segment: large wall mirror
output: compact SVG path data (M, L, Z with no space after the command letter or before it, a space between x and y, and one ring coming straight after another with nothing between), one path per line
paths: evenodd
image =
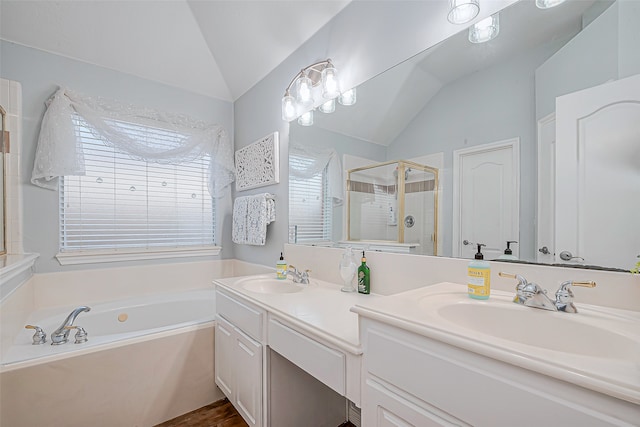
M6 233L6 212L5 169L5 153L8 149L9 138L8 137L8 133L6 129L6 116L7 114L4 108L0 105L1 122L0 145L0 200L2 200L2 207L0 210L0 255L6 254L6 241L5 237Z
M640 8L630 0L570 0L553 9L539 10L533 0L520 0L500 12L498 37L486 43L470 43L467 29L357 87L357 105L339 108L332 114L315 113L313 126L303 127L292 121L289 144L337 151L345 169L398 160L408 160L438 168L440 178L439 255L470 258L476 250L470 243L486 243L486 259L495 259L504 253L507 241L512 241L513 255L521 261L551 264L572 264L579 267L596 266L629 271L640 253L640 106L640 57L636 43L640 36ZM326 203L323 214L332 227L318 238L337 242L345 240L347 216L345 205ZM317 212L290 217L290 229Z

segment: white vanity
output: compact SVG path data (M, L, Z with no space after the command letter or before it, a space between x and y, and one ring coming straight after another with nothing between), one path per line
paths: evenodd
M315 412L314 422L320 425L338 425L345 420L346 398L360 406L362 348L359 343L358 316L349 309L354 305L383 298L383 297L340 292L340 286L315 279L308 285L295 284L290 280L275 280L275 274L216 280L216 332L215 349L216 383L251 426L283 425L275 420L309 420L309 414ZM323 386L306 382L310 388L296 389L295 396L290 396L292 389L282 390L273 378L283 379L290 371L278 372L272 362L274 356L272 350L320 382ZM299 404L279 405L278 401L303 401ZM286 415L279 412L280 408L287 411ZM284 382L293 381L288 377ZM309 398L302 398L307 393Z
M451 283L443 283L387 297L384 301L371 301L353 308L361 317L361 335L363 346L362 418L364 426L553 426L631 426L640 423L640 316L635 312L582 305L579 314L553 312L521 306L511 302L513 294L495 291L487 302L467 298L465 286Z
M523 426L530 425L631 426L640 424L640 313L580 304L580 314L552 312L512 304L513 293L495 291L488 301L470 300L463 285L442 283L389 296L346 294L339 291L340 286L313 279L310 285L300 285L263 275L217 281L216 382L251 426L278 426L297 425L284 420L306 420L307 425L339 425L344 414L344 396L362 409L362 426ZM278 405L283 391L278 383L291 383L290 372L277 372L271 362L277 353L327 387L296 390L305 405ZM308 418L307 411L323 412L327 419ZM339 411L317 411L322 405L338 407Z

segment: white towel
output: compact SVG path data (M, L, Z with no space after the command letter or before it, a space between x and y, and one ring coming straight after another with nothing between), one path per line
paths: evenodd
M268 193L258 194L258 195L239 197L234 200L232 241L239 244L262 245L266 244L266 239L267 225L275 220L275 206L274 195Z
M247 211L248 201L247 197L239 197L234 200L232 222L233 222L232 229L232 242L245 245L247 237L247 231L246 227L247 223Z

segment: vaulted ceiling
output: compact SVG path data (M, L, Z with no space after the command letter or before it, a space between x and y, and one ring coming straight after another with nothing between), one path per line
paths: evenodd
M224 0L149 0L127 1L87 0L45 1L1 0L0 5L0 38L184 89L193 92L229 101L235 101L264 77L345 7L351 0Z

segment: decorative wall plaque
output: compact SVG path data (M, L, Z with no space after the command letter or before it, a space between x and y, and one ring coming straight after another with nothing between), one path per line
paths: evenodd
M253 188L279 183L279 145L278 132L275 132L247 146L236 151L235 156L236 178L236 191L241 191Z

